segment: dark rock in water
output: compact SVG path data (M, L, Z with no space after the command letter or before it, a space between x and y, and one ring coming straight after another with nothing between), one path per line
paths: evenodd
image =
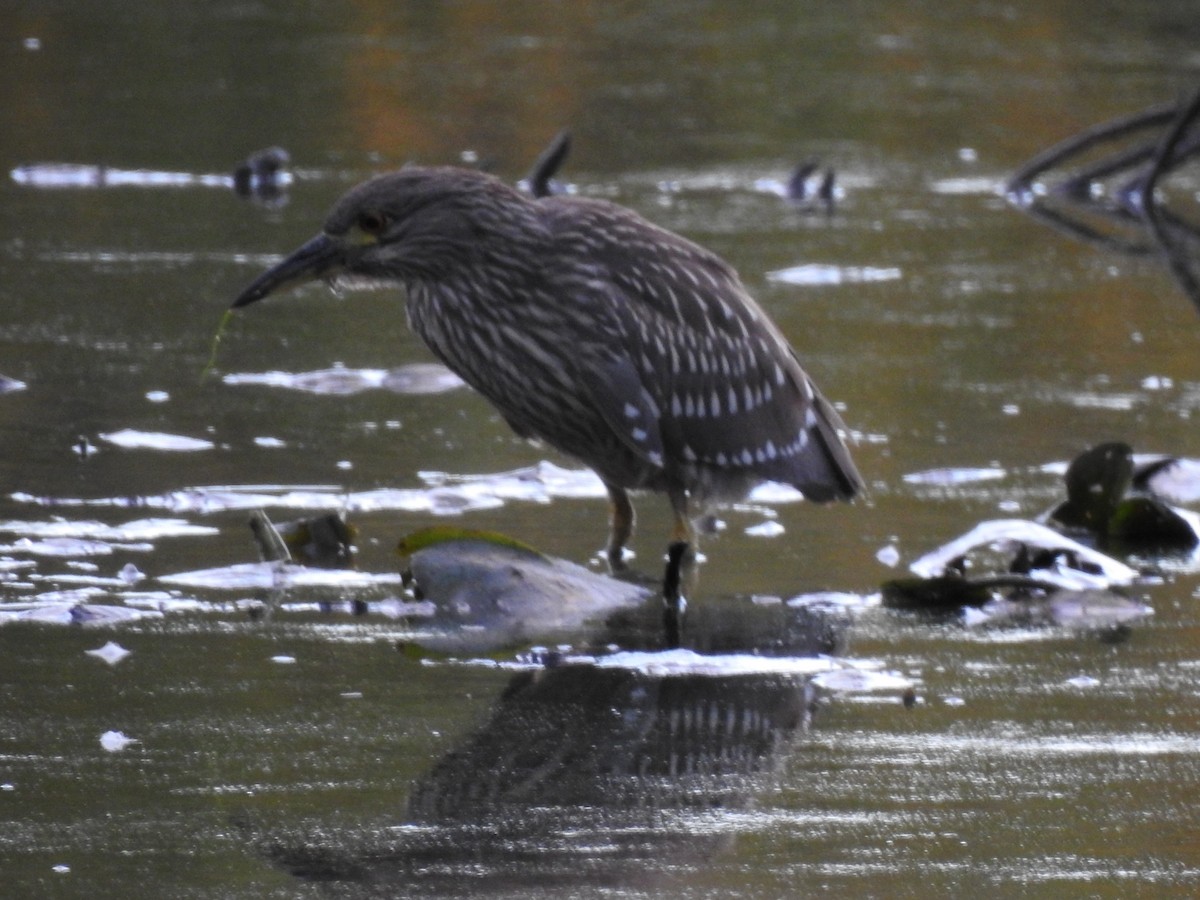
M889 580L882 585L882 605L886 608L904 611L916 611L934 614L947 614L956 613L966 606L977 607L982 606L993 598L992 588L957 575L944 575L928 579L916 577Z
M432 624L444 634L430 643L437 649L477 651L577 636L590 623L595 633L614 610L640 605L655 594L651 589L598 574L564 560L550 558L518 544L470 537L440 541L412 552L407 571L419 599L431 601L437 609Z
M1187 520L1156 497L1129 493L1132 488L1137 489L1152 482L1172 461L1160 461L1136 473L1132 450L1126 443L1112 442L1094 446L1071 462L1065 477L1068 499L1052 511L1050 519L1064 529L1084 531L1097 538L1116 540L1126 544L1185 550L1195 547L1200 541L1195 529Z
M1131 497L1123 500L1118 506L1108 524L1107 536L1129 544L1139 544L1165 548L1190 549L1196 546L1200 541L1193 527L1174 510L1153 497Z
M1053 511L1052 518L1063 527L1081 529L1096 534L1105 534L1113 514L1131 484L1133 473L1132 449L1127 443L1111 442L1098 445L1081 454L1071 462L1065 476L1067 500Z
M404 574L417 599L430 603L436 612L426 623L434 630L418 638L423 648L443 652L478 652L565 641L577 647L619 647L655 650L684 646L701 653L756 653L769 656L807 656L843 650L850 619L847 610L820 605L761 604L740 596L687 601L679 594L678 573L669 566L663 589L599 574L569 562L547 556L504 536L435 527L408 537L401 543L410 559Z

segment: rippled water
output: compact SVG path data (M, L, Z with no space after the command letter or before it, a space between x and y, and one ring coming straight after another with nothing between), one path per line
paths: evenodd
M1139 453L1198 457L1200 318L1159 260L1118 256L1051 231L1004 200L1004 180L1036 152L1083 128L1193 90L1197 21L1190 3L1099 9L1067 3L871 3L810 9L790 4L355 4L58 5L34 2L1 13L0 287L0 868L12 896L106 895L135 887L155 896L960 896L1192 896L1199 885L1196 557L1114 548L1139 575L1126 589L1127 630L1059 609L1058 625L1001 618L931 621L881 607L880 584L985 521L1037 518L1062 498L1065 463L1097 442L1123 439ZM481 163L514 182L562 126L575 136L563 177L580 194L612 198L714 249L734 263L851 426L870 497L851 506L820 509L768 488L722 514L689 597L687 647L675 654L605 657L612 649L653 649L655 605L564 635L466 654L429 649L430 610L402 583L396 541L431 523L495 530L598 572L607 510L599 482L570 461L517 440L489 407L436 365L407 329L396 292L356 284L275 298L221 323L227 303L260 271L315 232L327 206L351 182L406 161ZM246 519L260 508L277 521L342 510L357 530L357 571L298 570L260 562ZM235 163L273 144L289 150L293 179L282 198L255 204L230 190ZM836 171L837 205L799 207L777 196L796 164L810 158ZM662 498L642 498L634 566L656 579L670 519ZM1171 502L1195 508L1195 478L1183 468Z

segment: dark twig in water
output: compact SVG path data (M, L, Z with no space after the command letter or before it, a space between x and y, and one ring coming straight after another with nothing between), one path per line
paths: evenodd
M828 215L833 213L837 197L836 178L834 170L830 168L821 171L818 160L810 159L799 164L784 186L784 192L787 199L798 207L810 209L819 205Z
M817 190L817 197L824 205L827 212L832 214L834 206L836 190L835 187L835 174L833 169L827 169L822 178Z
M818 168L818 163L814 160L807 160L799 165L793 173L787 184L787 195L790 200L801 202L808 199L808 180Z
M254 153L235 167L233 174L233 187L236 195L273 205L280 205L286 201L286 186L290 179L286 171L291 158L286 150L280 147L271 147Z
M1096 125L1034 157L1009 180L1005 188L1009 200L1028 214L1073 237L1126 255L1160 254L1189 299L1200 309L1200 227L1168 211L1157 187L1187 160L1200 153L1200 136L1194 127L1200 115L1200 91L1183 103L1158 105L1146 110ZM1086 154L1103 154L1089 163L1081 160ZM1037 185L1046 176L1051 183Z
M1011 177L1005 189L1010 196L1028 191L1038 176L1060 165L1066 161L1098 146L1146 129L1159 128L1171 121L1176 116L1177 106L1173 103L1156 106L1138 113L1094 126L1071 138L1059 143L1037 155ZM1141 156L1140 160L1130 160L1125 167L1147 159L1146 146L1141 146L1136 150ZM1112 170L1105 171L1102 167L1097 167L1091 180L1110 174Z
M1200 282L1194 269L1194 261L1188 253L1176 252L1180 249L1168 227L1168 223L1154 200L1156 188L1160 179L1175 165L1197 150L1200 142L1190 131L1200 113L1200 90L1197 90L1181 110L1172 127L1162 139L1153 165L1145 177L1142 190L1144 218L1151 232L1163 247L1168 265L1188 295L1200 310Z
M571 146L571 136L569 131L564 129L557 134L537 158L521 184L533 196L537 198L547 197L556 192L552 180L559 170L569 153Z

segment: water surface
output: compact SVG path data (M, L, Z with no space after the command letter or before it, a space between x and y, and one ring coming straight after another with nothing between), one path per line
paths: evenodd
M0 399L0 613L44 612L0 625L0 858L10 890L29 895L144 892L165 896L314 896L343 893L571 896L1192 896L1199 881L1196 567L1190 558L1120 554L1163 575L1127 591L1154 611L1118 643L1069 628L974 629L886 613L870 600L885 579L985 519L1039 516L1062 496L1061 465L1100 440L1125 440L1140 452L1197 457L1199 319L1164 267L1075 242L1020 214L1000 194L1006 177L1037 151L1091 124L1174 98L1194 87L1198 24L1190 3L1099 9L1067 3L856 3L851 8L670 2L645 10L601 4L86 4L33 3L0 14L0 374L10 379ZM407 601L392 548L403 534L436 522L497 530L597 571L607 509L595 482L570 461L516 439L486 403L431 368L394 291L305 289L234 317L206 371L223 309L252 277L315 231L329 203L353 181L406 162L483 164L514 181L562 126L576 139L564 175L580 193L615 199L731 260L854 430L869 498L833 509L769 495L723 513L691 602L697 621L727 622L730 609L785 610L787 599L822 590L850 597L843 663L891 674L916 690L823 690L804 673L591 673L582 687L524 647L504 647L480 663L411 651L419 626L391 614ZM280 520L342 508L358 530L358 575L277 595L255 583L177 578L257 561L246 519L258 507ZM234 163L272 144L289 150L294 177L285 203L253 204L228 189ZM834 169L844 195L832 215L791 207L771 189L808 157ZM164 175L46 188L10 173L48 162ZM655 575L670 520L662 498L642 498L634 564ZM114 666L89 653L111 640L132 652ZM265 599L284 603L265 620L249 615ZM107 731L132 740L116 752L100 744ZM374 605L366 618L349 615L353 598ZM617 709L628 733L593 712Z

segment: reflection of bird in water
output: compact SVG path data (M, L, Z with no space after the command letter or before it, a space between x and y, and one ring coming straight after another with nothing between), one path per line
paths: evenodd
M594 468L607 487L613 510L607 556L618 567L634 521L628 490L666 492L675 515L675 538L694 541L690 519L711 504L739 500L755 484L769 480L793 485L814 501L848 500L864 487L840 435L842 420L803 370L784 336L744 289L735 271L718 256L616 205L598 200L556 196L534 199L483 173L463 169L414 167L378 176L348 191L330 211L322 232L251 284L233 303L242 307L292 283L343 273L392 280L406 286L410 325L444 363L492 402L518 435L542 440Z
M803 677L757 674L681 674L659 677L626 668L568 664L519 674L511 680L486 726L448 753L413 789L408 810L415 820L424 823L519 821L533 810L557 807L565 816L640 811L652 822L662 809L707 808L740 809L749 806L795 735L809 726L813 690Z
M666 896L676 893L658 883L665 870L702 864L731 847L741 814L772 786L794 738L809 726L813 694L805 679L753 673L653 676L629 669L568 664L513 675L487 723L448 752L413 785L401 825L389 818L385 826L359 825L349 832L326 827L301 834L259 831L252 820L237 822L265 856L294 875L316 881L356 881L368 885L369 896L426 896L459 895L464 885L484 885L495 896L574 896L602 883L615 895ZM701 815L706 827L687 827L691 814Z

